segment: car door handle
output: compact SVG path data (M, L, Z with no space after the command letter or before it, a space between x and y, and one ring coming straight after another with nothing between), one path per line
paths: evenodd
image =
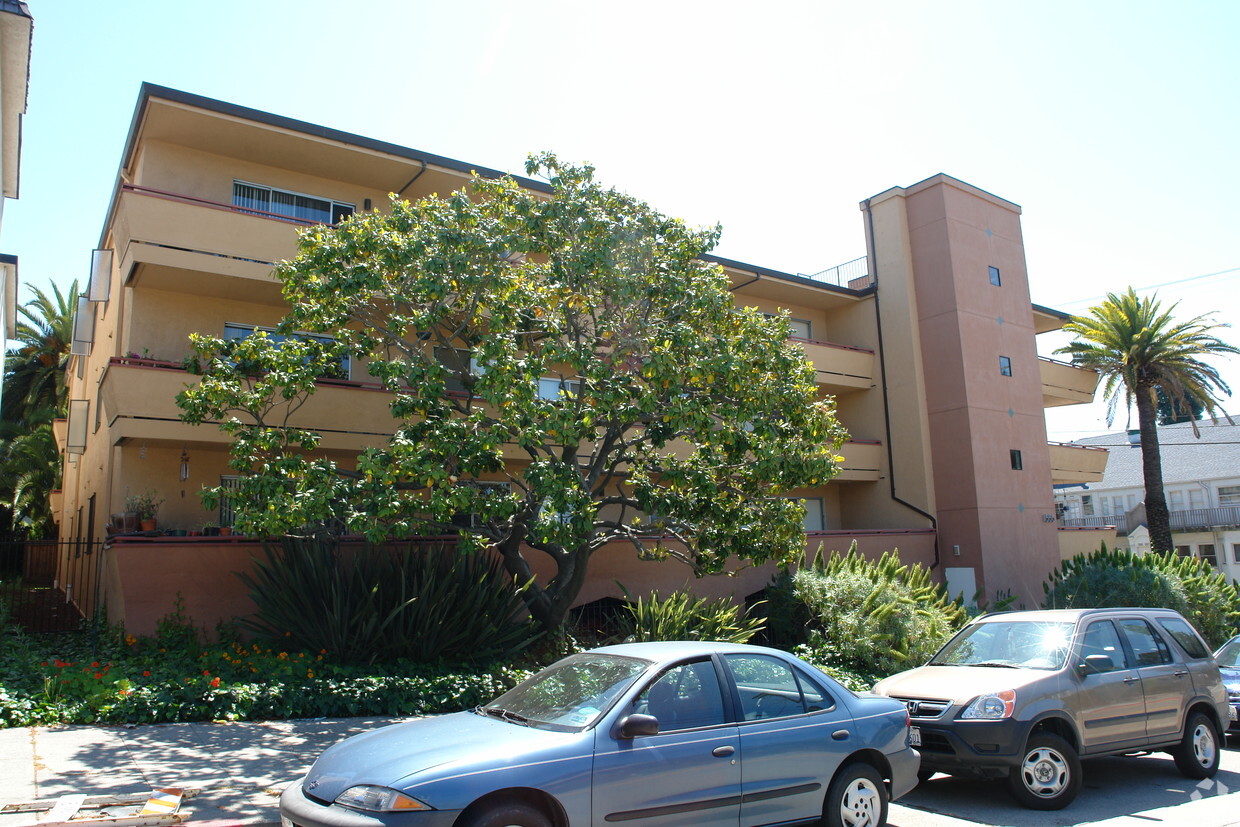
M850 736L850 732L845 729L833 731L831 738L834 740L839 741L847 740Z
M1139 678L1130 675L1124 678L1123 681L1126 684L1131 684L1135 682L1139 681Z
M732 755L735 751L733 746L727 745L717 747L712 750L712 755L716 757L727 757Z
M1188 675L1188 671L1184 670L1178 670L1173 673L1177 677L1182 678Z

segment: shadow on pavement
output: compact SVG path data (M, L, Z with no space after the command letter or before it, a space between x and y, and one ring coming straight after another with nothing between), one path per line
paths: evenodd
M1120 816L1131 816L1148 810L1178 805L1199 798L1221 795L1240 790L1240 756L1233 745L1224 755L1224 766L1212 780L1196 781L1185 777L1177 770L1171 757L1160 753L1141 756L1097 758L1083 762L1083 786L1076 800L1063 810L1050 812L1025 809L1011 799L1004 780L978 780L939 775L898 800L899 805L987 825L1010 825L1014 827L1043 827L1084 824Z

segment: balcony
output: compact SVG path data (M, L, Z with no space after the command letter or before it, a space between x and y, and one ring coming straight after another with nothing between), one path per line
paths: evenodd
M1052 407L1075 404L1087 404L1092 402L1100 377L1097 371L1039 356L1040 374L1044 407Z
M175 402L176 395L187 386L197 382L197 378L173 363L113 357L103 375L99 393L110 445L133 438L227 444L232 440L213 425L194 426L180 421L180 411ZM323 449L354 450L385 444L392 427L388 393L356 382L323 380L314 393L290 420L290 425L314 429L322 434Z
M1172 532L1188 532L1240 528L1240 506L1224 506L1213 508L1174 510L1169 513ZM1117 535L1125 536L1138 525L1143 512L1140 508L1126 514L1116 515L1087 516L1061 519L1059 524L1064 527L1079 528L1115 527Z
M283 217L190 196L126 184L122 186L113 222L114 244L121 257L121 273L129 274L136 264L144 263L180 271L201 271L255 280L273 281L270 274L275 262L290 258L296 253L297 228L311 225ZM188 285L179 282L155 285L185 292Z
M849 440L840 448L840 454L845 459L840 465L840 474L834 479L838 481L876 481L880 479L883 457L882 442L869 440Z
M870 389L874 383L874 351L870 349L794 337L789 340L801 345L807 358L816 370L816 382L836 394L844 392Z
M1052 484L1083 483L1093 483L1101 481L1105 472L1108 455L1107 449L1095 446L1086 446L1053 442L1049 444Z

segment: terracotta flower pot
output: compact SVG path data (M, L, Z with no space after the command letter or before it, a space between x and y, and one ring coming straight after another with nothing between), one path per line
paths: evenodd
M142 531L152 531L156 530L157 522L155 518L149 519L142 519L140 523Z

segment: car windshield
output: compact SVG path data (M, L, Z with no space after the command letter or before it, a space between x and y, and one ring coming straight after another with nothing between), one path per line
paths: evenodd
M1219 649L1216 655L1216 661L1220 666L1230 668L1240 668L1240 637L1230 640Z
M942 648L931 661L930 665L977 667L1024 668L1054 670L1062 668L1071 645L1074 624L1070 622L1055 622L1024 620L993 620L968 626Z
M594 724L622 692L651 665L647 660L596 653L583 653L570 656L542 670L487 705L477 708L477 712L524 725L571 731L581 730Z

